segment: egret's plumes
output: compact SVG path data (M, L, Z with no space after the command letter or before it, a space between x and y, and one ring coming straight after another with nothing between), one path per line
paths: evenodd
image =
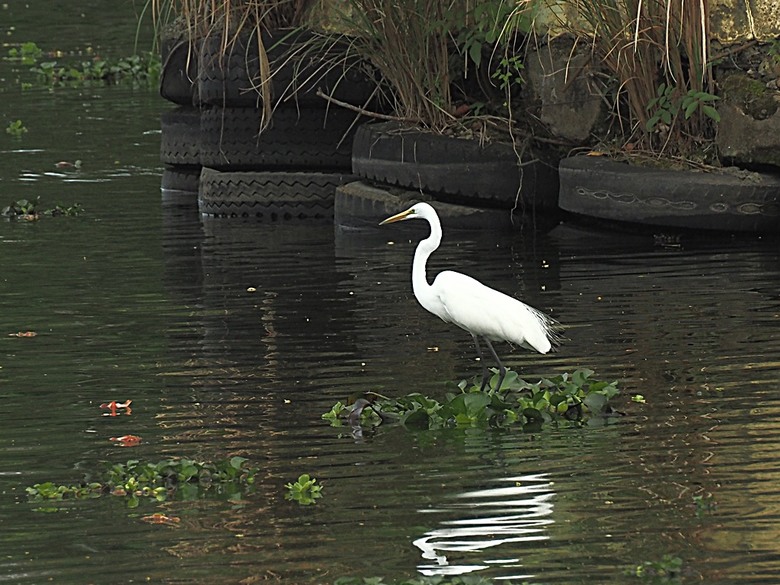
M440 246L442 234L440 222L435 210L428 203L418 203L410 208L383 221L380 225L411 219L423 219L429 222L431 235L419 243L414 256L412 271L412 285L415 296L423 307L446 322L451 323L471 333L483 365L482 390L487 385L488 374L479 343L479 337L484 339L499 367L500 374L497 389L501 387L506 371L493 348L491 341L507 341L543 354L548 352L557 341L555 333L558 324L545 314L512 297L484 285L472 277L453 271L445 271L438 274L432 284L428 283L425 272L428 256Z

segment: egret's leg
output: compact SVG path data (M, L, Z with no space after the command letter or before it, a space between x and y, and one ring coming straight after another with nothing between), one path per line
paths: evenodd
M478 337L474 334L472 334L473 340L479 356L482 367L483 373L482 381L480 389L480 392L484 391L485 388L488 384L489 377L489 373L487 368L479 341Z
M492 345L489 339L485 338L485 341L493 357L499 368L499 378L495 390L500 390L502 384L507 372L506 369L499 358Z

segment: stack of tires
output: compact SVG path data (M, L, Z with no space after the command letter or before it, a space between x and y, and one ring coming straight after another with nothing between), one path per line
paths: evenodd
M169 201L186 205L196 202L201 165L199 155L199 140L200 118L195 95L197 90L197 47L193 46L185 34L176 34L168 32L161 39L162 72L160 82L160 93L162 97L176 105L175 109L164 112L161 116L161 143L160 158L164 166L161 184L164 202Z
M340 58L337 45L325 44L316 52L313 32L282 31L263 37L264 55L253 33L232 34L226 42L218 33L202 40L195 46L179 38L164 43L161 95L179 106L162 115L161 159L165 166L162 189L172 189L174 183L190 188L195 175L199 210L203 215L221 217L251 217L267 220L321 219L332 220L335 188L351 179L351 151L353 136L361 120L350 110L331 105L320 93L350 104L361 104L370 98L374 83L359 64ZM270 65L271 108L262 108L261 71ZM270 120L263 120L271 109Z

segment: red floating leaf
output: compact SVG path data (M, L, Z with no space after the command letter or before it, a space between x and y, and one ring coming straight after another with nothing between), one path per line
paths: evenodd
M141 520L152 524L160 524L165 525L174 526L180 523L181 519L178 517L167 516L167 515L160 513L155 513L150 515L142 517Z
M142 441L141 437L134 435L125 435L120 437L111 437L109 440L117 443L117 446L124 447L133 447L138 445Z
M118 412L119 409L125 409L124 415L128 415L132 414L132 409L129 407L133 400L128 400L122 403L114 401L109 402L100 404L100 408L109 410L109 412L102 415L105 416L109 416L113 417L118 416L123 413Z

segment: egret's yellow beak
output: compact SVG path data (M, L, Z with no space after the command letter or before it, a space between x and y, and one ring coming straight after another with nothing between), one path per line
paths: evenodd
M382 221L379 225L382 225L396 222L405 220L409 218L410 216L414 214L413 210L411 208L390 217Z

